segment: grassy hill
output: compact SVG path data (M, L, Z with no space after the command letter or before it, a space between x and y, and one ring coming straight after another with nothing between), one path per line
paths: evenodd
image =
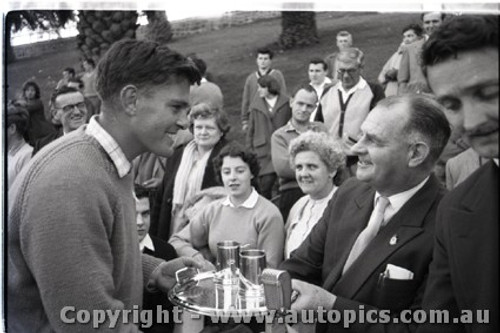
M364 71L365 79L375 80L384 63L397 48L401 40L401 29L407 24L420 22L419 14L394 13L324 12L317 14L317 23L320 43L310 47L277 52L273 65L283 72L289 90L307 79L307 68L309 59L313 57L323 57L335 50L336 33L341 30L347 30L353 34L354 45L364 51L366 56L366 65ZM242 139L242 134L239 123L241 96L245 78L250 72L255 70L255 50L259 47L267 45L276 41L281 31L281 19L272 19L253 23L248 25L238 26L197 35L174 41L169 46L182 53L194 52L206 61L213 79L222 89L225 101L225 108L233 125L229 138ZM23 82L31 78L41 86L43 99L46 105L51 92L60 78L63 68L70 66L80 71L79 56L76 48L61 52L23 60L7 66L7 97L12 98L18 93Z

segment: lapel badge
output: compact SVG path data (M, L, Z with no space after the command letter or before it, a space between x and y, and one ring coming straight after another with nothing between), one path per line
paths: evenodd
M398 239L397 235L393 235L390 240L389 243L392 246L397 244Z

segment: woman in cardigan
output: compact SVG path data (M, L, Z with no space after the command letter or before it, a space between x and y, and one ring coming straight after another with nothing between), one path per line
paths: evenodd
M295 172L298 185L306 195L299 199L290 210L286 225L285 258L289 258L292 251L298 248L321 217L328 203L340 184L345 163L345 156L341 144L326 133L307 131L291 141L289 149L290 155L290 163Z
M273 186L276 181L277 177L272 164L271 157L271 135L277 129L285 125L291 117L291 110L288 97L284 95L280 94L280 85L276 79L269 75L264 75L258 79L258 91L250 106L250 117L246 140L247 147L256 154L261 168L258 176L258 180L260 187L260 193L266 198L271 199Z
M256 179L259 170L259 166L255 154L247 152L239 145L235 143L224 147L214 162L216 169L220 171L220 175L225 189L228 194L226 198L214 201L209 204L191 219L188 225L178 233L172 236L170 242L180 256L191 256L203 263L207 261L214 264L217 250L217 242L228 240L236 241L243 245L248 243L248 248L265 250L268 267L276 268L281 262L283 257L284 229L282 217L277 207L264 197L258 194L252 184ZM206 263L205 267L211 267L210 263Z
M202 103L193 107L190 114L191 122L190 128L193 134L193 140L175 150L174 154L167 159L163 181L158 190L155 201L152 206L151 217L151 234L166 241L176 232L182 229L187 221L184 211L184 203L201 190L210 187L220 185L220 181L216 179L213 167L213 159L227 143L224 137L230 128L227 116L222 110L214 108L207 104Z

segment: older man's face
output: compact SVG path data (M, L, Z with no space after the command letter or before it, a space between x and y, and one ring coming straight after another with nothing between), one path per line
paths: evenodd
M408 152L409 146L407 140L405 140L406 134L403 130L409 119L408 106L402 103L392 106L390 110L385 107L379 106L374 108L369 114L361 126L361 130L362 134L357 143L351 148L351 152L358 156L359 160L357 167L356 175L359 180L366 182L383 195L390 195L401 192L407 186L409 168L408 165Z
M457 58L453 57L435 65L427 67L428 82L433 92L446 109L446 114L454 130L463 133L465 139L479 155L488 158L498 158L498 133L499 101L498 48L484 48L476 50L457 53Z
M359 65L355 62L349 62L337 61L337 71L339 80L342 82L342 87L346 90L350 89L356 85L359 81L361 76L361 69Z

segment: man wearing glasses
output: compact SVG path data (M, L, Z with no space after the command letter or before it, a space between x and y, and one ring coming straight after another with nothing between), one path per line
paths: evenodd
M51 98L51 111L53 119L62 125L57 131L46 136L36 141L35 144L33 154L34 155L42 148L56 139L77 129L87 122L87 116L88 112L83 94L75 88L67 87L65 86L55 92Z
M364 64L364 55L362 51L357 48L348 48L339 52L337 56L337 72L339 81L332 87L328 91L323 93L315 120L324 122L330 133L337 138L357 138L360 133L360 127L371 109L373 109L378 102L385 97L383 89L379 84L368 82L361 75ZM347 165L349 167L357 162L356 156L348 156Z

